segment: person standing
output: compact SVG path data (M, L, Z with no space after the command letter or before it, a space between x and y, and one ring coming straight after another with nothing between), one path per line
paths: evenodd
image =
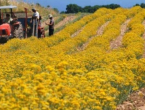
M50 13L49 16L50 22L48 23L44 23L49 26L49 36L52 36L54 32L54 22L53 17Z
M33 14L32 17L36 17L37 21L39 18L39 13L34 7L32 10Z
M39 13L34 7L32 10L33 13L32 18L30 22L31 24L33 22L34 27L33 25L34 30L33 28L34 32L32 32L32 36L34 33L34 36L37 36L36 33L38 29L37 30L35 29L39 27L37 26L39 23ZM35 22L35 23L34 24L34 22Z

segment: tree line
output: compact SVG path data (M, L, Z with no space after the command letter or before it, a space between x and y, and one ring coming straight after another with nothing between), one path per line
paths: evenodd
M145 8L145 3L140 3L142 4L137 4L134 6L139 6L143 8Z
M97 9L105 7L105 8L114 9L122 6L119 5L117 4L101 5L89 6L87 6L83 7L79 6L76 4L69 4L68 6L67 4L66 11L62 11L61 13L76 13L80 12L89 13L94 13Z

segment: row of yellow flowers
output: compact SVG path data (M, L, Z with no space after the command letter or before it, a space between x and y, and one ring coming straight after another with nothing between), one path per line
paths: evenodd
M81 110L85 109L100 110L115 110L117 104L124 100L129 93L133 90L135 90L142 86L145 83L143 79L145 79L144 75L145 69L144 70L145 59L139 59L142 53L139 45L143 46L143 40L141 37L144 31L141 25L145 14L143 14L144 9L139 7L135 7L131 9L122 9L120 8L115 10L109 11L108 15L106 15L107 9L102 9L94 13L98 18L94 18L86 24L81 25L78 29L82 26L86 25L82 31L75 37L71 39L70 34L74 34L75 30L69 31L69 35L64 36L56 38L55 37L42 39L31 38L22 40L16 39L10 40L6 45L0 45L0 104L0 109L3 110ZM123 41L123 45L121 48L108 52L109 46L110 41L118 36L120 32L120 26L126 19L133 17L128 26L130 29L128 33L124 36ZM102 25L110 19L110 22L106 28L102 36L99 36L95 38L90 42L88 47L84 51L73 53L77 50L72 50L88 40L92 36L94 36L98 28ZM48 43L53 41L51 49ZM100 13L105 14L104 16L99 17ZM132 21L136 19L136 24L135 24ZM136 31L139 27L141 31ZM129 33L133 33L134 37L130 37L133 35ZM65 34L67 31L62 30ZM60 40L64 37L63 42ZM60 43L56 41L59 39ZM137 17L141 17L138 20ZM81 42L77 42L78 39ZM138 27L137 29L134 25ZM130 39L126 38L129 37Z
M125 46L128 50L132 50L136 56L137 57L139 57L143 54L144 42L143 38L141 37L143 34L145 30L144 31L144 27L142 23L145 17L145 12L144 12L145 10L144 9L136 15L130 22L128 25L128 28L132 31L130 31L124 35L126 36L123 37L123 41L122 41L124 48Z
M102 47L103 47L102 50L107 51L109 49L110 45L110 41L111 41L117 37L117 35L118 37L121 31L121 25L127 18L126 16L122 14L121 16L121 14L117 16L107 25L107 28L106 26L103 34L103 35L97 37L92 40L87 47L88 48L89 48L95 45L96 46L101 48Z

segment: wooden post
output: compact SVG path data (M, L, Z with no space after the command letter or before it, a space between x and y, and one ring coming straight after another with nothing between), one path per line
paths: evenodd
M36 23L36 36L38 39L38 25L39 21L36 19L38 18L35 19Z
M27 38L27 17L28 19L27 12L27 8L25 8L25 15L26 13L25 22L25 38Z
M2 15L1 10L0 8L0 19L2 19Z
M35 20L36 19L32 18L33 25L32 36L35 36L35 32L34 34L35 28Z
M3 21L2 20L2 13L0 8L0 25L1 25Z

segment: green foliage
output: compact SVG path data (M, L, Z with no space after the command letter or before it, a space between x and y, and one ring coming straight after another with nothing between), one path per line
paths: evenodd
M41 6L39 3L36 3L36 5Z
M67 5L66 11L67 9L66 13L77 13L81 11L82 9L83 8L75 4L71 4Z
M73 21L71 21L67 24L64 25L60 27L55 29L55 33L60 31L70 24L71 24L79 20L88 14L84 13L78 13L77 15L77 19L76 17ZM64 16L63 14L62 16ZM65 16L66 16L66 15L65 14ZM59 22L60 22L60 21L59 20Z
M92 13L99 9L99 8L106 7L104 8L114 9L120 7L120 5L116 4L105 5L101 5L89 6L82 7L75 4L70 4L68 5L67 5L65 14L66 13L76 13L80 12L87 13ZM62 12L60 13L65 13L63 12Z
M143 8L145 8L145 3L143 3L134 5L135 6L139 6Z

